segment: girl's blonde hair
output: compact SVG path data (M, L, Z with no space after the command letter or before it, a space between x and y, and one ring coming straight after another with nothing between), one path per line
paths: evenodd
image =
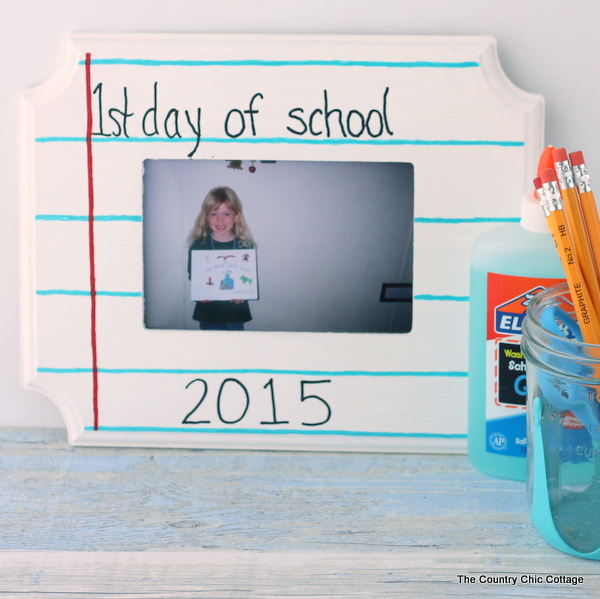
M208 239L211 233L208 223L208 215L211 211L216 210L223 204L230 210L236 213L237 218L233 227L232 232L238 240L238 247L256 247L251 234L245 221L241 202L235 191L228 187L216 187L209 192L203 202L200 212L188 237L188 242L190 246L198 239L204 240Z

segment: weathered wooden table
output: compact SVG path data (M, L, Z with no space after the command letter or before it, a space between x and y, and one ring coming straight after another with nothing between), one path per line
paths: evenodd
M543 542L529 521L525 484L489 478L474 470L465 456L218 451L204 450L74 448L68 445L64 431L0 429L0 598L210 598L403 597L547 597L600 597L600 563L565 556Z

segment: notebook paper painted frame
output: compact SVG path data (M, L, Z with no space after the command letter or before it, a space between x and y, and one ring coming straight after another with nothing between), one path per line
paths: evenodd
M75 35L66 40L61 67L47 83L22 93L21 123L22 378L25 386L48 396L61 410L72 444L311 450L461 452L466 446L468 287L468 251L475 237L490 226L518 220L519 200L528 186L543 144L544 99L518 89L507 79L498 63L495 40L487 37L298 36L244 35L94 35ZM146 327L144 317L144 164L146 160L229 161L232 157L243 161L410 164L414 170L414 218L412 224L412 325L409 333L386 333L184 330ZM261 302L269 286L261 285Z

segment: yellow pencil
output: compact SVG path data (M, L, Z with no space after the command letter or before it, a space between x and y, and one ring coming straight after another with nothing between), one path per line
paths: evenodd
M590 299L596 310L600 310L600 286L598 282L598 272L585 222L582 208L567 154L564 148L553 150L552 154L560 192L567 215L567 219L570 227L575 245L577 259L585 282L588 288Z
M568 221L557 179L554 169L543 169L540 175L542 188L538 189L538 194L563 267L580 327L583 339L587 343L600 343L600 328L596 312L580 267L573 237Z
M574 179L577 187L592 250L597 269L600 264L600 220L594 195L590 182L589 174L581 151L577 151L569 154Z

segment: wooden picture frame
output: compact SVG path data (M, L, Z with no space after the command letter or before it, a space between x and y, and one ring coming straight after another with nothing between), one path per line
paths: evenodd
M469 249L476 235L497 223L518 221L520 197L527 189L543 144L544 99L516 88L505 76L498 62L495 40L488 37L212 35L82 35L68 37L59 71L47 82L23 93L21 115L22 365L24 386L47 395L61 409L72 444L315 450L460 452L466 449L468 286ZM410 323L405 332L341 329L282 329L215 331L146 326L149 283L144 240L149 238L152 218L145 203L147 162L182 162L187 169L233 160L265 170L275 162L282 172L289 164L404 165L408 183L400 185L411 198L373 222L403 223L405 273L375 283L371 294L378 310L405 310ZM343 221L344 214L355 215L373 199L364 191L354 200L350 184L346 202L317 200L332 210L331 236L352 246L385 249L385 238L364 228L378 206L358 221ZM266 261L258 306L273 288L268 275L269 237L262 247L257 235L260 266ZM341 294L318 301L336 316ZM248 201L253 210L278 205L272 197ZM316 214L308 196L297 209ZM182 236L177 242L184 258L188 249ZM292 240L290 223L279 228ZM208 189L198 189L198 207ZM249 224L260 229L263 218Z

